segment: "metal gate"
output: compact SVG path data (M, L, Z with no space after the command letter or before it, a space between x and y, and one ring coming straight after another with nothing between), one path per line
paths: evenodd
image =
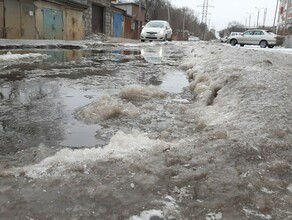
M103 20L104 14L103 16L104 12L104 8L102 7L100 7L96 5L92 5L92 32L95 33L103 33L103 24L104 18Z
M44 38L45 39L63 39L64 24L63 19L63 11L61 10L44 8L43 10Z
M115 12L113 14L113 31L114 37L122 37L122 14Z
M21 35L23 39L35 39L35 9L34 4L25 3L21 3Z

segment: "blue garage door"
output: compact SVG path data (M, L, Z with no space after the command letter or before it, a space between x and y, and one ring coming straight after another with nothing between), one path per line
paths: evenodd
M113 27L114 37L122 37L122 14L117 13L113 13Z
M43 14L44 34L44 38L47 39L63 39L64 22L63 21L63 12L62 10L58 10L45 8L43 10Z

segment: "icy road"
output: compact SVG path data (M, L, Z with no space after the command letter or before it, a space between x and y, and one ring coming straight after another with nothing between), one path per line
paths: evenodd
M73 50L50 49L1 50L0 58L0 219L14 220L42 220L46 219L67 220L208 220L292 220L292 55L291 50L279 48L263 49L256 47L232 47L218 43L190 42L167 42L169 43L106 44Z

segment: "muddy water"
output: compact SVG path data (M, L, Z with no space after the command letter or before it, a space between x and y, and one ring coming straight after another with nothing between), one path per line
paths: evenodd
M1 154L6 154L36 146L40 143L57 146L80 147L104 146L110 139L100 132L102 128L99 124L91 125L85 124L75 119L74 112L79 108L95 100L99 99L102 95L118 93L121 87L131 83L136 84L153 85L168 92L180 93L188 83L184 73L174 68L167 67L171 62L175 63L177 59L168 59L172 52L167 48L159 47L158 52L155 48L120 48L110 47L97 50L55 50L13 51L14 54L40 53L46 55L46 60L26 60L19 62L6 63L1 65L0 81L1 85L1 129L6 132L1 134L2 145ZM152 56L156 59L155 63L151 62ZM9 51L2 51L3 55Z

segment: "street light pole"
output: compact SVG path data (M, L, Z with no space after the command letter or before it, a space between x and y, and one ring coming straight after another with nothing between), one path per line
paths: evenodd
M168 11L168 21L170 24L170 5L169 0L167 0L168 7L167 5Z
M249 14L249 29L251 26L250 27L251 20L251 15L254 13L246 13Z
M257 29L259 26L259 20L260 10L264 8L260 8L254 7L258 10L257 17Z
M267 12L267 8L265 8L264 11L263 25L264 28L265 26L266 18Z
M142 30L141 25L141 0L139 0L139 4L138 19L138 29L139 33L138 31L139 35L141 32L141 28Z
M273 27L275 27L276 18L278 9L279 1L280 0L277 0L275 12L273 24Z
M185 29L185 8L183 8L183 33Z

